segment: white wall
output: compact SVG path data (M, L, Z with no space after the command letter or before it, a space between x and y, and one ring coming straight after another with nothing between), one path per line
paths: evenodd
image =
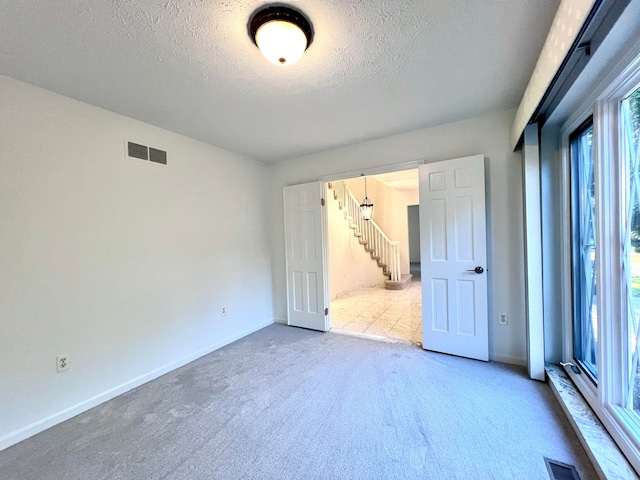
M430 162L484 153L486 160L486 173L488 226L490 357L496 360L524 365L526 356L526 343L524 299L521 159L519 153L514 153L510 147L509 132L515 111L509 110L450 124L389 137L374 141L280 162L272 165L271 209L273 213L272 244L272 261L275 316L281 321L286 321L286 286L283 226L282 190L284 186L312 181L346 172L423 159ZM508 313L510 321L508 326L498 326L496 316L502 312Z
M330 300L334 299L356 289L367 286L384 285L385 278L381 269L358 241L344 216L344 210L339 209L339 202L333 196L333 192L329 191L327 195L328 243L328 250L330 283Z
M266 166L246 158L2 76L0 80L0 308L0 449L272 322L273 319L268 223ZM168 166L124 158L124 137L168 151ZM61 374L55 372L55 356L69 355L72 368ZM223 304L229 311L224 318L219 314Z

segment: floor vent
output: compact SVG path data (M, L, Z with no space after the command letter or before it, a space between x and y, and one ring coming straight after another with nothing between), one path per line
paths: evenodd
M580 480L579 474L574 466L562 463L557 461L544 458L547 469L551 480Z
M166 165L167 163L167 155L166 151L164 151L143 145L131 142L127 142L127 157L150 161Z

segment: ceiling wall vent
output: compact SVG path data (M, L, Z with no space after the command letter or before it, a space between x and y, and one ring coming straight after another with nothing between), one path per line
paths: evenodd
M148 160L152 162L167 165L167 152L165 151L128 141L126 143L126 150L128 158L132 158L144 160Z
M546 458L544 458L545 463L551 480L580 480L579 474L574 466Z

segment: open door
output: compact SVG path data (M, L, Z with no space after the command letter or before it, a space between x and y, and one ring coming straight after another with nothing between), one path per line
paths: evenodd
M423 308L423 346L426 349L480 360L488 361L488 323L487 300L485 190L484 177L484 155L478 155L423 165L419 167L420 187L420 208L421 268Z
M326 265L325 238L326 227L322 209L324 204L324 191L322 181L313 183L284 187L287 294L288 325L323 331L329 330L328 309L328 290L325 277Z

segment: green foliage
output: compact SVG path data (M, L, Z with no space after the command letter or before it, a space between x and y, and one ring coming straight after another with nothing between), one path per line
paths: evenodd
M632 129L632 144L635 152L638 152L638 143L640 135L640 88L637 88L628 98ZM631 244L636 251L640 251L640 207L637 195L634 201L633 213L631 221Z
M630 105L631 119L633 130L632 140L637 152L638 141L640 134L640 87L630 95L629 99Z

